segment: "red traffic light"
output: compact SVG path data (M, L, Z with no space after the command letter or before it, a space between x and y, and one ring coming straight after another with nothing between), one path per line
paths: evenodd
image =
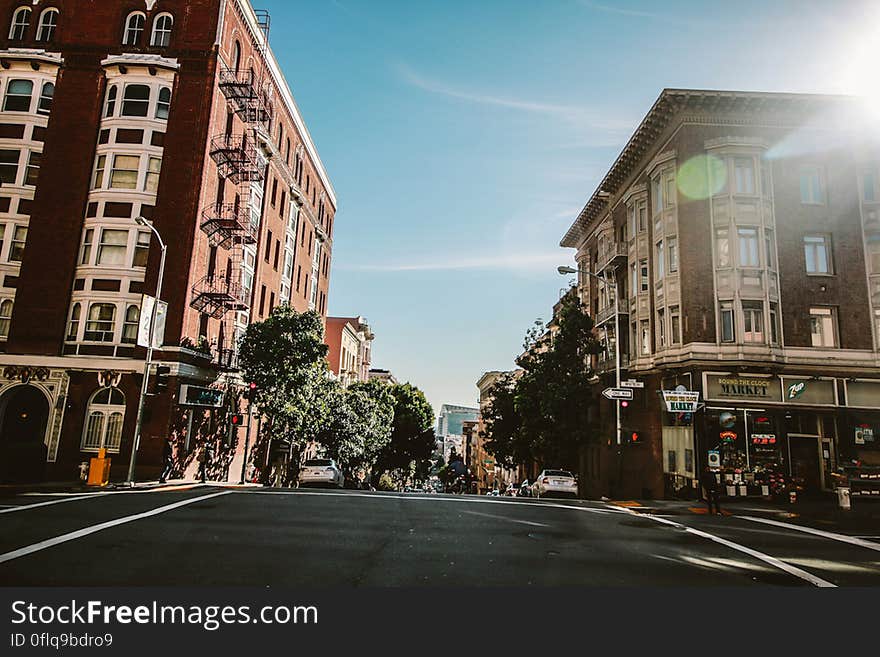
M230 417L230 423L234 426L239 426L243 425L244 418L242 414L232 414Z
M631 437L632 442L638 442L640 437L638 432L632 432Z
M621 401L621 407L624 408L628 408L629 404L629 402L625 400L623 401Z
M249 389L252 391L256 390L257 386L257 384L252 382L249 385Z

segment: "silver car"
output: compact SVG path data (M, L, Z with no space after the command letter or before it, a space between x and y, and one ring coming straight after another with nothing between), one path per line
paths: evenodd
M539 498L550 495L561 495L578 497L578 487L577 482L574 476L571 472L562 470L543 470L532 485L532 491L535 497Z
M298 477L298 486L318 485L331 486L343 488L345 483L345 478L341 470L335 462L331 459L310 459L303 464Z

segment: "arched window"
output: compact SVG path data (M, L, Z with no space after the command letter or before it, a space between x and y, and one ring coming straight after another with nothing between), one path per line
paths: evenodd
M115 84L108 88L104 116L106 118L112 118L115 114L118 92L118 88Z
M147 117L149 113L150 87L146 85L133 85L126 85L123 99L121 116L134 117Z
M11 321L13 306L13 301L8 299L1 301L0 304L0 339L8 338Z
M72 308L67 334L66 341L76 341L78 338L81 315L81 303L75 303Z
M27 7L20 7L14 14L9 33L9 40L20 41L25 40L29 28L32 11Z
M33 92L33 82L29 80L11 80L8 84L4 100L3 111L30 112L31 101Z
M130 46L135 46L139 45L145 26L146 18L144 14L139 12L135 12L128 15L125 25L125 31L123 41L123 45Z
M114 304L100 303L96 303L91 305L84 335L84 340L98 342L114 342L116 306Z
M239 41L235 42L233 57L233 69L236 73L240 70L241 62L242 51L241 46Z
M54 8L50 8L43 11L40 17L39 25L37 35L37 41L42 42L51 42L54 38L55 33L57 26L59 11Z
M154 20L151 41L151 47L169 47L174 20L172 14L159 14Z
M159 92L156 110L156 118L160 119L167 120L169 116L171 100L171 89L166 87L162 87Z
M47 82L43 84L38 106L37 113L47 115L51 113L52 104L54 97L55 87L54 83Z
M106 448L110 452L119 452L126 408L124 394L118 388L103 388L93 395L87 407L81 449L85 451L97 451L102 448Z
M138 335L140 308L136 305L129 305L126 312L123 328L122 342L126 344L136 344Z

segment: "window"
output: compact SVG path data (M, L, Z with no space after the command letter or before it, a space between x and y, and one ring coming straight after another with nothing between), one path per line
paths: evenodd
M114 156L113 165L110 175L109 187L112 189L129 189L136 190L137 186L140 160L139 156L121 155Z
M122 108L122 116L135 117L147 117L149 112L150 87L146 85L133 85L126 85L123 99Z
M812 167L802 170L800 178L800 183L801 203L808 204L821 205L825 203L825 197L823 181L821 170L817 167Z
M755 186L754 163L753 158L735 158L734 163L734 167L735 189L737 194L751 195L755 195Z
M97 451L103 448L111 452L119 453L126 407L125 398L122 392L115 388L104 388L95 393L87 408L85 426L81 447L82 451Z
M139 232L138 231L133 260L133 267L145 268L147 265L151 238L151 234L147 232Z
M2 254L4 244L5 240L5 228L6 228L5 224L0 224L0 254Z
M804 243L806 270L807 274L832 274L830 254L830 236L826 235L808 235L804 237Z
M162 158L150 157L149 159L148 168L145 179L145 184L144 189L148 192L157 192L162 163Z
M80 265L85 265L90 264L92 247L94 235L94 229L86 229L85 231L80 253Z
M875 234L867 236L867 245L869 266L871 274L880 274L880 234Z
M649 321L647 320L640 320L640 330L641 338L640 342L641 348L641 355L651 355L651 339Z
M101 239L98 247L96 264L100 265L117 266L126 266L126 255L128 239L128 230L118 230L104 229L101 233Z
M116 307L115 304L97 303L91 305L84 335L84 340L88 341L103 342L112 342L114 338Z
M739 264L743 267L760 267L758 244L757 230L753 228L738 228L739 246Z
M866 202L877 202L878 198L880 198L880 191L876 172L872 171L866 171L863 175L863 200Z
M9 33L9 39L15 41L21 41L26 38L30 23L31 15L31 9L26 7L20 7L14 14Z
M633 297L637 296L639 287L638 270L638 265L632 262L630 270L630 280L631 296Z
M674 207L676 203L676 199L677 195L675 175L674 172L669 172L664 175L664 185L665 183L664 199L666 208Z
M156 113L156 118L159 119L166 120L169 118L171 98L171 89L166 87L162 87L159 92Z
M663 349L666 345L666 331L665 310L660 308L657 312L657 349Z
M837 347L837 338L836 315L835 310L831 308L811 308L810 313L812 344L813 347Z
M0 150L0 181L4 184L15 185L17 181L20 155L20 151L16 150Z
M103 186L107 155L100 155L97 159L96 167L93 182L93 189L101 189Z
M122 343L127 344L136 344L137 340L139 324L139 314L140 310L137 305L129 305L127 309L123 325L122 339Z
M47 82L42 85L41 93L38 105L37 113L45 115L49 115L51 112L52 103L54 98L55 86L52 82Z
M10 328L13 308L13 301L8 299L1 301L0 304L0 338L4 339L8 337Z
M669 273L678 272L678 261L677 242L677 238L673 237L667 239L667 247L669 263Z
M664 209L663 188L662 179L657 178L652 181L653 199L653 214L658 214Z
M151 47L169 47L173 25L173 17L169 14L161 14L154 19L151 43Z
M104 118L109 118L115 116L116 105L118 93L118 88L115 84L108 88L105 106Z
M674 306L669 308L671 329L670 342L674 345L678 345L682 343L681 331L680 306Z
M721 342L728 343L735 342L735 329L733 303L729 301L720 302L721 337Z
M660 240L655 246L655 271L657 280L659 281L663 279L665 275L665 253L663 240Z
M146 18L144 14L136 12L131 14L127 17L123 42L123 45L136 46L139 44L145 25Z
M743 301L743 312L744 328L743 341L751 343L765 343L764 328L764 319L763 302L757 301Z
M30 152L28 163L26 169L26 174L24 184L26 186L36 186L37 184L41 162L42 153L38 152Z
M75 303L72 308L70 319L68 326L67 337L66 336L67 341L76 341L78 337L81 318L81 303Z
M729 237L729 229L725 228L716 229L716 252L717 268L730 268L731 264Z
M11 262L21 262L26 244L28 230L27 226L15 226L11 243L8 260Z
M878 340L880 340L880 309L874 311L875 332L878 337Z
M41 15L37 35L37 41L44 42L50 42L54 39L59 13L57 9L51 8L46 10Z
M3 110L15 112L29 112L30 108L33 91L33 82L29 80L11 80L8 84L4 100Z
M772 345L779 345L778 317L778 308L776 303L772 302L770 304L769 319L770 337Z
M776 269L775 244L773 231L768 228L765 232L765 254L767 267L771 269Z
M641 292L647 292L649 288L649 273L647 260L640 260L640 286Z

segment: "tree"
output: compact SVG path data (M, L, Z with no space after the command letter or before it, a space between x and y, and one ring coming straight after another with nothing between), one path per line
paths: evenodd
M394 404L393 420L390 441L381 452L376 466L381 470L392 471L406 471L406 476L411 476L421 469L428 470L430 457L434 449L435 437L433 428L434 416L433 410L422 391L408 383L388 386Z
M486 450L495 457L501 465L511 468L531 460L534 456L527 436L522 429L522 419L516 407L516 376L512 373L507 373L498 379L488 391L489 400L481 412L482 418L485 428L481 435L485 442Z

